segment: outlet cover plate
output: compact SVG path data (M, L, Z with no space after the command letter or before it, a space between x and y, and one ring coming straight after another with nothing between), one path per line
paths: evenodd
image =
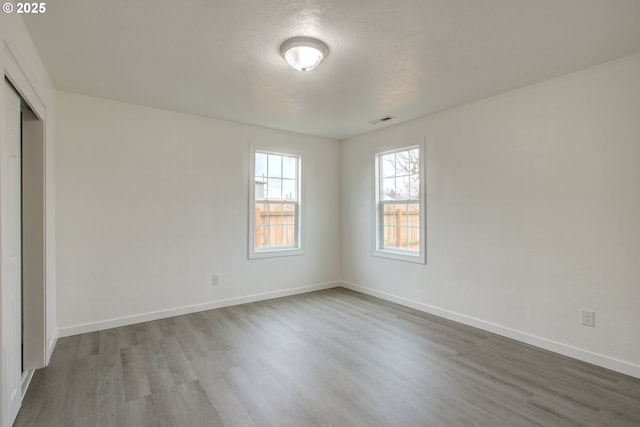
M591 327L595 327L595 311L594 311L583 309L580 310L581 320L581 324L585 326Z

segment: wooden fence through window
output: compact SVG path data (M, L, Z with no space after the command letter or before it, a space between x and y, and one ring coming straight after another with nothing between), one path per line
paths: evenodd
M295 245L295 205L284 203L257 203L255 211L255 220L256 224L255 235L255 244L257 248L276 247L291 247ZM384 247L420 251L420 215L416 204L405 204L398 207L393 204L385 204L384 209Z
M275 203L257 203L255 211L255 245L258 248L275 247L291 247L295 245L295 205L290 203Z
M384 247L416 251L420 251L420 220L419 205L416 203L404 203L400 204L394 203L385 203L383 206L384 219L383 217L384 243Z

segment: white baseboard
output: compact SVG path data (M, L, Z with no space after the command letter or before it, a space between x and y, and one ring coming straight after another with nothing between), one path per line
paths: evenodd
M341 286L351 290L376 297L408 307L490 332L573 358L638 378L640 378L640 365L593 352L510 328L459 313L443 309L430 305L370 288L352 283L343 281Z
M47 348L46 359L45 365L46 367L49 363L52 355L57 342L58 337L58 333L54 333L49 342Z
M33 369L23 372L21 380L21 390L22 400L26 394L27 391L34 374L35 371L36 370Z
M59 328L58 333L58 337L65 337L85 333L98 331L123 326L187 314L219 308L288 296L321 290L338 287L341 287L341 282L328 282L318 284L276 291L254 294L246 296L214 301L204 303L133 315Z

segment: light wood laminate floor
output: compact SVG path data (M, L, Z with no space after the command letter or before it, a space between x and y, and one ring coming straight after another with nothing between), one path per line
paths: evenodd
M36 372L15 426L387 426L640 426L640 380L583 363L482 331L343 289L330 290L226 308L59 339L49 367Z

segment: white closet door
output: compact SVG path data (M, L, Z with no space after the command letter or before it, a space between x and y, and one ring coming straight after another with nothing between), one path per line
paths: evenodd
M20 96L5 79L4 86L4 114L2 125L4 134L0 146L0 260L2 303L2 369L4 383L3 398L3 419L5 427L12 425L20 407L22 398L21 393L22 364L21 303L22 262L21 254L21 138Z

